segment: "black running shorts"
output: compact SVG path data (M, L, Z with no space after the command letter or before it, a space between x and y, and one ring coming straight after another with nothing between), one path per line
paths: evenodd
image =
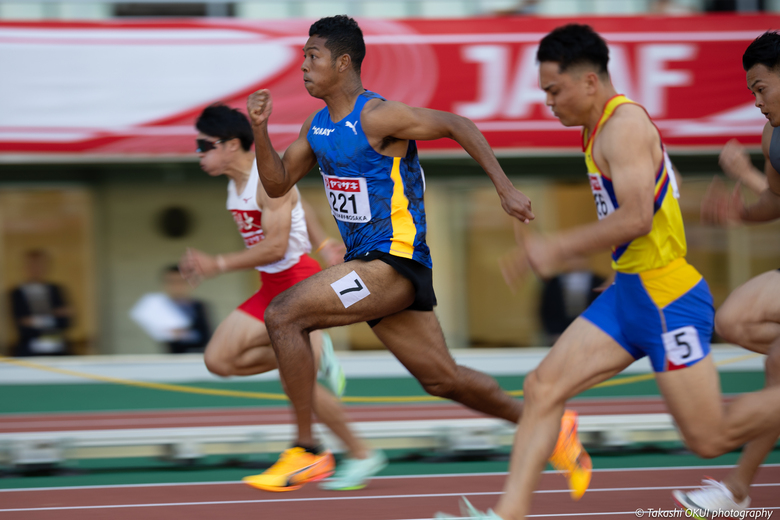
M432 269L425 266L414 260L400 257L379 251L372 251L355 259L365 261L379 260L389 265L400 274L406 278L412 283L415 290L415 299L406 310L428 311L432 311L437 302L432 282ZM373 327L380 322L382 318L378 318L367 322L370 327Z

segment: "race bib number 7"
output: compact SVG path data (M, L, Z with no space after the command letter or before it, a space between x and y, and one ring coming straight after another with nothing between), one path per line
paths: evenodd
M344 222L357 223L365 223L371 221L371 211L367 187L366 178L344 178L322 174L331 211L336 219Z

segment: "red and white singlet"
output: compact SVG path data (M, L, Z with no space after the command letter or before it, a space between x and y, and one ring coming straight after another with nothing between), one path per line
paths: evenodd
M258 206L256 196L259 176L256 164L254 162L249 179L241 194L237 194L235 182L231 179L228 185L227 209L231 212L247 248L252 247L264 239L261 223L262 212ZM309 239L300 194L292 212L292 219L287 250L283 259L271 264L255 267L259 271L269 273L277 273L287 270L298 263L302 255L311 251L311 245Z

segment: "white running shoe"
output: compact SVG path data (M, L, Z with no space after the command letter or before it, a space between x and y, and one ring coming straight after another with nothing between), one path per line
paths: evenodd
M326 331L322 331L322 343L320 365L319 370L327 385L334 393L338 397L342 396L346 387L346 380L343 369L334 351L332 341L329 335Z
M704 520L711 518L716 512L718 517L722 517L721 513L728 511L746 511L750 503L749 497L740 502L736 502L731 492L723 483L710 479L704 479L702 487L689 491L676 490L672 492L673 499L680 507L690 512L693 518Z
M322 482L319 486L323 490L345 491L361 489L366 487L368 480L384 468L387 464L387 458L381 450L373 450L366 459L346 459L337 465L335 475L328 480Z

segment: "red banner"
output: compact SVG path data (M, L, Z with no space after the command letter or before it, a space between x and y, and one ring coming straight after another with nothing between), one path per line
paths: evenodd
M305 118L324 104L310 97L303 86L300 66L310 20L256 21L204 19L179 21L39 22L0 22L0 51L6 72L0 85L0 152L33 158L44 153L125 157L187 155L195 153L193 122L203 107L218 100L244 109L247 95L258 88L270 88L275 103L269 126L275 146L282 151L295 138ZM539 88L535 54L539 39L555 27L575 21L592 25L608 42L611 50L610 71L615 88L648 108L670 148L717 148L731 138L756 146L765 121L747 88L740 58L750 41L768 29L780 27L780 16L722 16L686 17L620 17L576 19L516 17L451 20L360 21L367 40L367 55L363 65L363 86L386 97L413 105L455 112L473 119L497 151L550 153L558 149L579 150L579 129L565 129L544 105L544 94ZM459 147L448 139L419 144L423 152L454 153Z

